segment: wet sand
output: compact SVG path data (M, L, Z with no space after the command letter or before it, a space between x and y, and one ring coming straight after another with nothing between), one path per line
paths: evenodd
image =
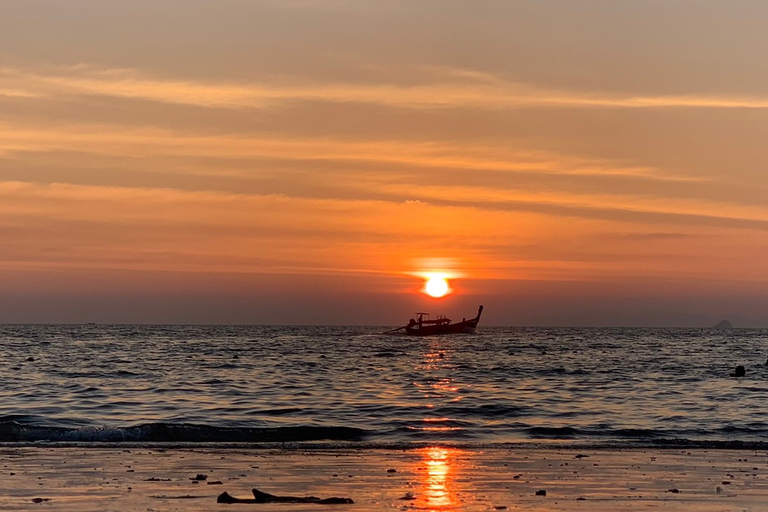
M191 449L129 448L13 447L0 447L0 509L62 511L200 511L433 510L613 511L618 510L740 511L766 510L768 495L768 452L741 450L655 450L643 449L609 450L516 449L464 450L438 447L407 450L274 450L233 448ZM252 488L279 495L353 498L354 505L286 504L217 504L216 497L225 491L235 497L250 498Z

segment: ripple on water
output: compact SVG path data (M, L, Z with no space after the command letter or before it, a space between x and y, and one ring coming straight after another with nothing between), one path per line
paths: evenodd
M350 426L391 441L431 440L466 442L575 439L620 440L689 438L728 442L765 440L768 422L761 413L768 394L764 347L768 330L739 330L720 333L707 330L644 329L545 329L485 328L482 335L422 339L376 335L382 328L201 326L0 326L0 423L68 427L72 425L121 429L133 422L195 422L212 427ZM747 366L747 377L735 380L727 376L738 363Z

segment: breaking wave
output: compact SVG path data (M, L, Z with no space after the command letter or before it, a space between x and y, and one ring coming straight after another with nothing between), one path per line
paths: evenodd
M25 425L15 421L0 422L0 442L72 442L76 443L89 442L123 442L196 443L278 443L320 441L358 441L366 438L366 430L349 427L298 426L269 428L256 428L218 427L189 424L151 423L125 427L81 427L75 428Z

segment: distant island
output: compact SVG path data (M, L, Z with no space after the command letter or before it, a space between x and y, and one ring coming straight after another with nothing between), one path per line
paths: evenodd
M712 327L715 329L732 329L733 327L732 323L730 321L726 320L722 320L717 324Z

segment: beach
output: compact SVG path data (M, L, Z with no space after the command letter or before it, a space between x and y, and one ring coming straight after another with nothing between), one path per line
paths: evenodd
M598 510L765 511L765 497L768 493L768 452L748 450L614 449L508 448L468 449L434 446L406 449L309 449L273 450L245 448L206 448L112 447L6 446L1 449L2 473L0 480L0 510L94 511L259 510L311 511L318 510L528 510L533 511ZM278 495L352 498L354 505L292 504L220 504L215 500L223 491L240 498L251 498L251 488Z

